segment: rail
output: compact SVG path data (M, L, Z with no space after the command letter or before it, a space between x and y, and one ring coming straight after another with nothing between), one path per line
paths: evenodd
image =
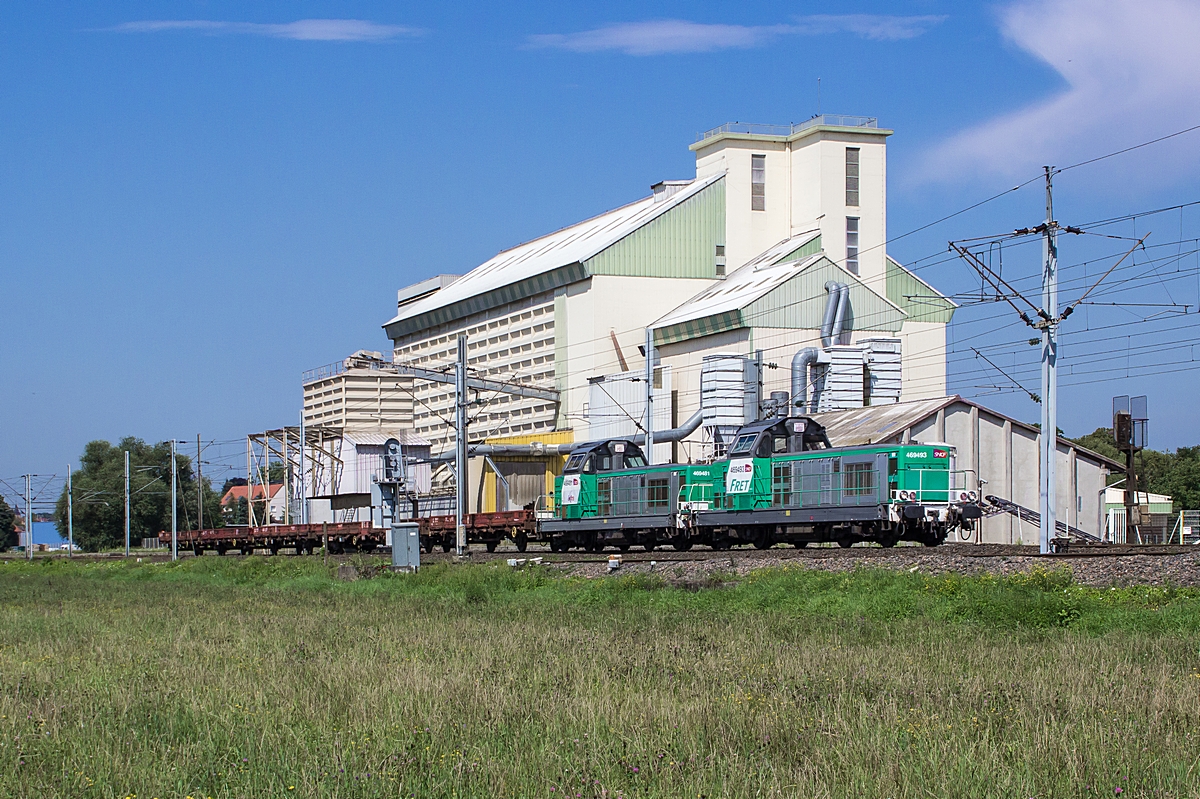
M822 126L857 128L878 128L878 118L864 116L823 114L815 116L802 122L788 125L730 122L698 134L696 141L703 141L726 133L787 137L813 127Z

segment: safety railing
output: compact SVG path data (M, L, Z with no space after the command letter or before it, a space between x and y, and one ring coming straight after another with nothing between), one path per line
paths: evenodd
M748 491L738 494L727 493L723 485L716 486L714 492L714 507L729 509L744 506L736 497L748 497L752 508L790 508L875 505L894 500L924 504L946 504L979 501L974 472L968 471L952 471L933 469L913 469L917 479L917 487L897 488L881 471L866 464L843 464L839 471L809 472L797 471L796 464L775 464L770 475L762 474L754 476Z
M967 470L950 471L935 469L909 468L908 473L917 475L918 484L915 490L908 486L898 489L896 498L902 501L909 501L926 504L948 504L979 500L977 477L973 471ZM975 498L971 500L972 492Z
M535 519L552 519L557 517L556 499L554 494L542 494L535 500L534 509Z
M1181 510L1176 519L1169 539L1171 543L1177 542L1182 545L1200 545L1200 510Z
M697 135L697 141L703 141L727 133L787 137L810 128L820 126L863 128L878 128L878 118L864 116L823 114L815 116L802 122L788 125L731 122L711 129Z

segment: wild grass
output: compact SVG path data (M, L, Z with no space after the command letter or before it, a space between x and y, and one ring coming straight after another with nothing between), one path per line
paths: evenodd
M390 797L1195 796L1200 787L1200 593L1172 588L1091 589L1075 585L1065 571L1010 577L943 577L876 571L835 574L794 569L761 572L703 590L683 590L649 577L587 580L491 565L428 568L420 573L341 584L314 558L192 559L173 564L35 562L0 565L0 797Z

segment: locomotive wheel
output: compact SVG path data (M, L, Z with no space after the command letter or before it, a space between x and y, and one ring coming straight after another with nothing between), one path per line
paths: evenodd
M451 542L449 538L442 538L441 545L443 553L449 553L453 547L453 543Z
M753 544L756 549L761 550L769 549L773 544L770 535L766 533L764 533L754 537Z
M854 542L851 538L847 537L843 537L836 540L839 547L844 548L848 548L852 547Z
M803 541L794 541L793 544L794 548L798 549L802 549L807 547L809 542L805 540Z
M676 551L685 552L691 550L693 543L691 540L677 540L671 543L673 547Z
M523 553L527 550L528 540L525 535L517 535L515 542L515 546L519 552Z
M731 544L730 540L726 538L717 539L712 542L711 547L714 551L726 551L731 548Z
M434 546L434 541L429 537L425 537L422 543L423 548L425 553L429 554L433 552Z
M653 540L649 540L651 541L646 541L643 545L645 552L654 552L657 546L657 542Z
M618 546L619 551L623 552L627 552L630 548L630 544L624 543Z
M486 551L493 554L496 550L499 542L495 540L489 540L485 542Z

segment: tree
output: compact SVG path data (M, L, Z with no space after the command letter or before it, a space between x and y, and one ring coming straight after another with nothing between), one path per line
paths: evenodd
M1200 446L1178 448L1174 453L1143 449L1135 455L1134 464L1138 479L1139 491L1168 495L1173 498L1175 510L1200 508ZM1073 441L1077 444L1121 463L1125 463L1125 454L1116 449L1112 428L1100 428ZM1124 477L1122 472L1110 476L1109 485L1116 483Z
M135 541L147 537L157 537L160 531L170 529L171 445L164 441L150 446L140 439L128 437L115 446L106 441L92 441L86 445L79 470L73 476L75 541L80 548L91 552L123 546L124 540L124 451L130 452L130 538ZM198 520L196 482L190 458L176 452L177 486L177 510L179 529L195 529ZM219 498L212 489L208 479L204 477L203 486L205 525L221 526ZM65 536L67 525L67 497L65 487L56 505L55 520L60 533Z
M15 514L11 507L6 502L3 497L0 497L0 550L6 550L18 545L18 538L15 521Z

